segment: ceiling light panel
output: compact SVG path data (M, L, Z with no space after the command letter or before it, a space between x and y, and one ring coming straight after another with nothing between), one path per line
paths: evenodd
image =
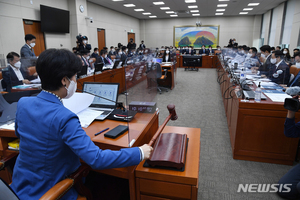
M134 9L134 11L138 12L143 11L145 10L143 9Z
M135 5L133 4L124 4L125 7L135 7Z
M159 2L153 2L154 5L162 5L166 4L162 1L157 1Z
M248 6L257 6L261 3L249 3Z
M217 7L227 7L228 4L218 4Z

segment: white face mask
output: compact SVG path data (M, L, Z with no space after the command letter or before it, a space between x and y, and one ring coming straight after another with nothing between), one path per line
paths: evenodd
M83 43L86 44L87 44L87 40L83 40Z
M96 54L99 54L99 51L97 51Z
M35 45L35 43L30 43L30 47L31 45L32 49Z
M89 60L90 56L87 56L86 59Z
M262 53L261 56L264 60L266 58L265 54Z
M107 54L105 54L105 58L107 58Z
M68 89L67 87L65 87L67 91L67 96L63 98L66 99L67 99L71 97L75 92L77 88L77 82L74 82L72 79L71 81L68 77L68 79L70 82Z
M166 53L168 54L169 52L167 49Z
M191 50L191 48L188 49Z
M21 62L19 61L15 63L14 66L15 67L19 69L20 69L21 65Z
M253 54L249 53L248 52L247 57L251 57L252 55Z
M271 60L270 60L272 64L275 64L276 62L276 58L273 59L272 57Z
M119 55L123 54L121 53L123 52L119 52Z
M218 48L219 51L222 49Z
M286 49L284 52L283 50L283 54L287 54L287 53Z
M125 52L128 52L128 49L126 49Z
M297 62L296 65L297 68L300 68L300 62Z
M206 47L202 47L203 51L205 48Z

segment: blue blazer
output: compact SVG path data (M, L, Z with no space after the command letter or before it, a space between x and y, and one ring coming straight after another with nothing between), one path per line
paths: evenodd
M11 187L21 199L38 199L58 182L64 179L73 172L80 166L80 158L94 169L101 170L101 169L125 167L139 164L140 160L140 151L138 147L121 149L120 151L102 150L93 143L90 138L81 127L78 117L64 106L57 97L52 94L42 91L37 97L24 97L19 100L17 110L15 124L15 134L20 140L20 151L14 167L13 176ZM76 199L78 195L75 189L72 188L62 199Z
M20 51L21 58L27 58L36 57L33 48L31 52L31 50L26 43L25 45L23 45Z
M200 55L203 54L209 55L209 50L205 49L206 50L200 49L199 52Z

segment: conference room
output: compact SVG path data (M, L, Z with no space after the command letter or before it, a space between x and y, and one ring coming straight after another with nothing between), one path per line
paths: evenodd
M299 158L298 120L300 116L297 110L299 101L291 96L298 96L300 55L296 54L300 46L300 0L146 0L0 0L0 63L1 67L0 128L0 198L8 199L4 194L17 196L22 199L122 199L268 199L299 198L297 173Z

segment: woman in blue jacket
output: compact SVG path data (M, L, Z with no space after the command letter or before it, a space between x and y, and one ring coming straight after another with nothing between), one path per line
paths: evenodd
M36 64L37 72L41 80L43 90L37 97L24 97L19 100L16 116L15 127L15 133L20 139L20 151L14 168L13 179L11 186L20 199L38 199L47 191L60 181L64 179L73 172L80 166L80 158L94 169L101 169L125 167L139 164L140 161L148 158L152 150L152 147L145 145L138 147L122 149L120 151L102 150L93 143L90 138L81 127L80 123L76 114L65 108L61 100L63 98L69 98L73 95L77 88L76 75L80 69L82 64L80 59L73 53L67 50L61 49L49 49L40 54ZM76 199L78 195L75 189L71 189L62 199Z

